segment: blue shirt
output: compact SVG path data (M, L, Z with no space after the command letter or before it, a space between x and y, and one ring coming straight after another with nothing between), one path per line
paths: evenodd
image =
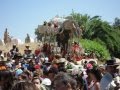
M111 74L110 73L106 73L102 78L100 82L100 89L103 90L110 90L108 88L110 83L112 82L113 78Z

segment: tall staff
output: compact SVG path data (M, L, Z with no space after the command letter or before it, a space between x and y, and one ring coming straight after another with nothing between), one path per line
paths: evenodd
M44 36L43 34L44 38L44 44L45 44L47 31L47 22L45 21L43 25L44 29L44 34L43 32Z

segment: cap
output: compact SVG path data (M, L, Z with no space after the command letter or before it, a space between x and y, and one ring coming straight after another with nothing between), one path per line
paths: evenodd
M51 85L51 80L47 78L45 78L42 82L43 85L47 85L47 86Z

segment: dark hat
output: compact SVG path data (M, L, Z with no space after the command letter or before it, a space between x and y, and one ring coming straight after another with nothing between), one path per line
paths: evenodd
M25 51L30 52L33 50L29 49L25 49L24 51L27 52Z
M106 61L106 66L116 66L120 65L120 63L119 62L115 62L117 61L113 59L109 60Z

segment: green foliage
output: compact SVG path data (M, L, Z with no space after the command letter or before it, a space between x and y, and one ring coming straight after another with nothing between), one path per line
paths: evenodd
M110 58L110 56L109 52L106 48L106 47L98 43L98 42L85 39L81 39L83 40L80 40L80 44L82 44L83 48L84 48L86 53L90 54L92 51L96 53L95 54L99 59L100 60L106 60Z
M109 51L112 57L113 56L120 58L120 20L119 18L115 18L115 20L113 24L114 25L110 25L107 21L103 21L100 16L97 16L91 17L85 14L85 15L80 14L78 13L72 12L70 16L72 17L72 19L76 21L82 29L83 33L81 34L83 34L82 38L85 39L94 40L98 42L102 45L105 45Z
M72 12L71 16L73 19L74 20L80 25L78 26L85 26L86 23L90 18L91 17L86 14L84 15L78 13Z

